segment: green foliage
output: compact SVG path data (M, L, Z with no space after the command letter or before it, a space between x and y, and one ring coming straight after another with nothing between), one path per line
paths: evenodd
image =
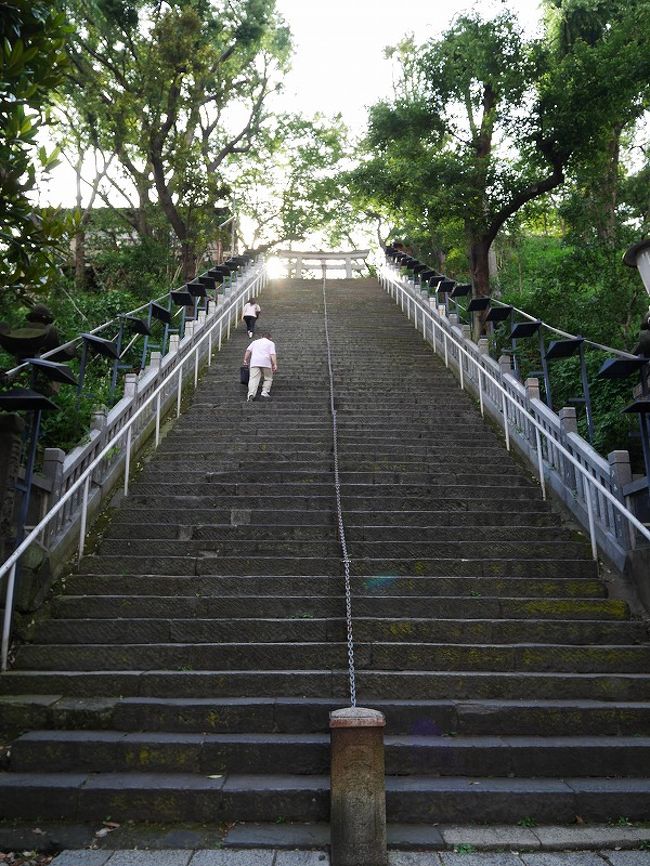
M66 229L53 210L36 208L31 197L36 185L38 166L42 172L49 172L57 163L57 154L36 145L37 134L46 117L53 92L62 82L65 55L63 48L69 32L64 16L49 3L30 0L14 0L0 4L0 292L26 297L44 287L55 271L58 259L56 248Z
M180 247L186 277L193 276L198 255L215 235L214 203L230 199L232 191L226 178L229 164L254 151L270 119L265 104L287 66L291 45L288 30L275 12L273 0L221 0L209 3L186 0L164 5L152 0L95 3L91 0L66 0L66 8L77 29L69 49L73 72L68 95L70 106L68 123L75 124L81 117L87 129L87 146L115 153L125 175L138 190L140 212L155 194ZM142 234L142 220L135 222Z
M420 46L403 41L396 53L402 67L403 90L391 103L383 102L371 108L363 163L351 178L357 202L388 217L399 230L404 226L419 249L428 234L442 261L451 250L464 250L476 294L489 294L488 250L496 235L531 202L561 186L567 174L593 162L595 152L605 160L608 183L596 180L604 169L591 170L590 188L602 193L593 197L602 203L611 201L616 137L643 112L650 90L650 0L627 4L602 1L592 29L585 25L586 4L572 23L572 38L559 46L557 39L524 40L512 13L503 13L491 20L463 15L442 37ZM560 17L569 15L569 3L558 2ZM602 233L611 233L611 219L604 218Z
M357 215L347 201L338 168L348 158L347 131L339 115L330 119L317 115L310 119L292 115L279 115L260 138L260 144L254 153L243 158L237 168L236 183L239 211L252 224L252 232L246 236L247 247L267 248L288 242L296 242L316 233L323 233L331 244L338 245L356 223Z

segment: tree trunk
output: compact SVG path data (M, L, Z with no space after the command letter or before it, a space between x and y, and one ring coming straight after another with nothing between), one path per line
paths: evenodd
M196 276L197 260L194 245L191 241L187 240L181 244L182 252L182 267L183 277L186 282L190 281Z
M620 159L620 141L623 128L623 124L616 124L612 130L607 146L606 156L607 160L606 170L601 180L599 200L596 205L601 212L597 221L599 239L608 244L612 244L616 241L617 227L618 176Z
M85 233L85 227L80 227L75 234L74 241L74 256L75 286L77 290L83 291L86 286Z
M473 285L473 297L489 297L491 293L489 261L490 242L485 237L471 238L470 247L471 276ZM484 330L484 313L474 316L473 338L477 342Z
M490 244L485 237L471 238L470 247L470 254L471 272L473 287L473 297L486 297L491 295L489 261L489 256Z

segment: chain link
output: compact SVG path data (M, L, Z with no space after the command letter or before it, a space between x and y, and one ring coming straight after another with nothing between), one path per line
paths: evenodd
M341 502L341 489L338 454L338 437L337 416L335 404L334 383L331 348L329 334L328 323L326 289L326 280L324 276L322 285L323 299L325 332L329 378L330 398L330 409L332 418L334 478L339 540L341 545L344 576L347 635L347 647L350 699L352 707L356 707L356 684L352 619L352 608L350 578L350 570L351 562L348 552Z

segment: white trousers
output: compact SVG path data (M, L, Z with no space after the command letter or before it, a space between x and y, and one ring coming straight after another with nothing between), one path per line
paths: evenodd
M254 397L257 392L260 380L263 376L262 393L269 394L273 379L272 367L267 367L251 366L249 373L248 395Z

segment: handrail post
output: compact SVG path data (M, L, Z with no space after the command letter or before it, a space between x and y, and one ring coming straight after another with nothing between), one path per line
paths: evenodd
M160 441L160 434L161 412L161 394L159 390L156 399L156 409L155 440L155 448L158 448Z
M539 476L543 499L546 500L546 491L542 450L541 439L539 429L536 425L535 428L535 432L538 467Z
M130 425L127 431L124 478L124 496L128 496L129 484L129 478L131 458L132 432L133 427Z
M7 577L7 585L5 597L5 608L4 612L3 625L1 649L1 670L6 671L8 667L8 659L11 621L13 610L13 604L16 570L17 566L15 562L11 568Z
M80 528L78 552L79 561L81 559L84 553L87 522L88 503L90 488L91 477L89 474L85 480L82 498L82 505L80 523Z
M593 509L591 490L591 485L587 482L585 485L585 499L587 507L588 521L592 555L593 560L597 562L598 554Z
M510 438L508 417L507 410L507 404L506 397L504 392L502 392L502 410L504 425L504 430L506 442L506 447L509 452L510 450Z

